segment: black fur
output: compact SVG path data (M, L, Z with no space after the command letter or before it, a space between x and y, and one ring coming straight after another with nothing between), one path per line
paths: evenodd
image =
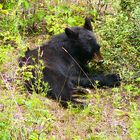
M87 87L92 89L94 85L96 80L99 81L99 86L107 86L111 87L118 86L120 83L120 79L118 75L116 74L112 74L106 75L102 74L98 75L94 75L88 74L86 67L86 65L92 58L96 58L99 62L100 59L102 62L102 58L100 54L100 46L97 42L95 37L92 31L92 27L91 22L89 18L85 18L85 23L83 27L80 27L66 28L64 33L58 35L54 37L47 43L36 49L32 50L27 50L25 54L25 57L20 59L20 68L24 65L33 65L39 60L37 59L42 59L44 63L45 67L43 70L43 76L42 80L49 83L51 90L48 94L50 96L56 99L60 99L62 101L67 101L72 100L72 94L77 90L75 90L77 86ZM31 85L30 85L28 81L26 81L26 85L29 90ZM38 58L38 49L40 49L40 57ZM32 79L33 84L35 79ZM33 60L33 58L35 58L35 63ZM33 70L33 75L35 70Z

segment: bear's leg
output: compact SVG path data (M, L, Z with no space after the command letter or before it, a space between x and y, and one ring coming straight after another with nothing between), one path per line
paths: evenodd
M120 80L121 82L120 76L117 74L108 74L106 75L103 74L99 75L93 76L94 81L99 81L99 85L100 87L105 86L112 87L116 87L120 85Z
M75 93L79 92L84 94L85 93L87 92L83 89L79 88L74 88L73 85L72 81L68 78L63 75L62 74L55 71L50 70L46 68L46 69L43 70L44 76L44 82L48 82L50 86L51 89L47 94L48 97L58 100L61 105L65 108L69 107L68 106L68 101L69 101L73 103L73 105L83 107L85 106L85 104L79 101L77 101L71 96Z
M102 74L98 74L100 75L89 76L77 78L75 77L72 78L72 83L73 81L74 85L78 85L84 87L91 88L95 86L96 85L99 87L107 86L110 87L115 87L120 85L120 79L119 75L115 74L110 74L106 75Z

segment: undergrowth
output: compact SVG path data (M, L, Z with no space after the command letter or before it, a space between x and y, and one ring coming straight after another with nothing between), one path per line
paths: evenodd
M0 139L3 140L29 140L44 140L48 139L53 140L57 139L92 140L102 140L111 139L118 140L124 139L140 140L140 30L139 26L140 22L140 2L137 0L121 0L115 1L101 0L93 2L86 0L71 0L67 1L61 0L48 1L42 0L43 1L20 0L17 1L9 0L10 1L2 0L0 4L0 86L0 91L1 95L0 102ZM93 62L90 62L89 66L93 72L94 71L114 72L120 74L122 79L120 87L111 89L96 89L92 90L92 93L84 97L81 97L87 105L84 109L78 107L74 109L70 102L68 109L64 109L58 105L58 103L50 99L46 98L46 92L50 89L49 85L45 85L47 89L44 91L41 89L40 84L41 73L38 73L37 86L32 88L36 88L43 94L37 94L35 89L32 95L25 89L23 81L33 75L22 70L22 74L18 67L18 57L23 56L27 47L34 48L47 40L53 35L63 32L65 27L70 26L81 26L86 16L91 17L93 20L94 31L102 48L102 52L105 60L104 64L100 67ZM43 67L41 61L39 65L34 67L40 72Z

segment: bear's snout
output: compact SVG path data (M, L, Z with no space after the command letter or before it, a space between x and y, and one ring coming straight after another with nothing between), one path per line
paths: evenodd
M94 61L100 64L104 62L103 58L99 50L97 53L96 51L93 55L93 57Z

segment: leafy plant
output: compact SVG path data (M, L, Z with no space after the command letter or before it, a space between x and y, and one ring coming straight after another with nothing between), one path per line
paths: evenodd
M45 68L44 64L42 60L37 60L39 62L34 64L36 65L30 65L26 66L26 65L21 68L20 72L22 73L23 81L28 81L28 84L30 84L32 92L37 93L41 93L45 95L47 94L47 93L50 89L50 88L47 82L46 83L42 80L43 78L43 69ZM38 52L38 58L40 58L40 49ZM36 60L34 59L33 59L34 63ZM34 75L33 73L34 70Z

